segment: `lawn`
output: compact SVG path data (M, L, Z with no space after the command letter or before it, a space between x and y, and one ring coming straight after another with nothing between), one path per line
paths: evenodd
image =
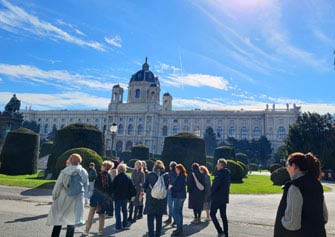
M48 189L53 188L55 181L56 180L47 180L43 179L43 171L39 170L36 174L28 175L8 175L0 174L0 185L13 186L25 187L32 188L41 188Z

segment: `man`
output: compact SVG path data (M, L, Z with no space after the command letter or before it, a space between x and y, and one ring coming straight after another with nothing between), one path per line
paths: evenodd
M218 160L216 167L217 171L212 185L211 194L211 198L212 202L211 204L210 215L218 233L218 237L228 237L228 222L226 212L226 207L229 202L229 197L230 177L230 173L227 168L227 161L222 158ZM221 227L217 219L216 215L218 208L223 222L223 230Z

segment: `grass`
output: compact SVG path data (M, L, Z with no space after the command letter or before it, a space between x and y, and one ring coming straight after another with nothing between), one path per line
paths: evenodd
M49 180L43 179L43 171L39 170L36 174L28 175L8 175L0 174L0 185L13 186L23 187L32 188L37 188L52 189L55 183L55 180Z

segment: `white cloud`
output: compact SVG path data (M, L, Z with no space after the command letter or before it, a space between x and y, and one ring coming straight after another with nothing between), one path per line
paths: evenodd
M6 8L0 10L0 28L8 31L17 32L29 32L35 35L47 37L53 40L60 40L78 45L83 46L89 47L99 51L104 51L106 50L104 45L98 42L94 41L88 41L74 36L49 22L41 20L36 16L30 14L20 7L16 6L5 0L0 0L0 4L1 4Z
M66 92L68 93L49 94L27 93L16 93L17 97L22 103L21 107L22 111L26 106L32 106L32 109L42 110L53 109L59 109L80 107L88 109L103 109L107 110L108 105L110 98L100 97L84 93L76 92ZM14 93L12 92L0 92L0 105L4 106L10 99Z
M95 89L111 90L114 84L110 83L107 83L92 79L92 77L79 74L73 74L65 70L43 70L34 66L28 65L18 65L0 64L0 74L22 79L29 80L41 83L60 83L68 85L72 87L76 87L83 86Z
M218 76L209 75L203 74L194 74L178 75L174 75L172 74L166 77L169 79L161 79L162 82L168 85L176 87L190 86L195 87L205 87L203 86L224 90L228 90L228 86L229 84L227 80L222 77Z
M120 36L116 36L114 37L106 37L104 38L107 43L115 47L121 48L122 46L121 41L122 43L122 38Z

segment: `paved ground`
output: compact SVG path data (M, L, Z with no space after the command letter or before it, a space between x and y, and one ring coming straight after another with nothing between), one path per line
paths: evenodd
M33 190L0 186L0 237L19 237L23 236L40 237L50 236L51 228L45 225L46 217L50 207L50 191ZM273 236L273 225L277 206L280 199L280 195L231 195L231 200L228 209L228 213L231 236L240 237L262 236L267 237ZM189 224L192 219L192 213L185 206L184 213L185 232L186 236L205 237L216 236L215 230L211 222L195 226ZM106 220L105 236L126 237L140 237L145 236L146 230L146 220L143 219L132 225L130 230L118 233L113 232L115 220L112 218ZM326 227L328 236L335 237L335 191L326 194L326 199L330 215L330 220ZM170 236L173 230L169 227L165 227L163 236ZM80 236L80 234L83 230L83 225L76 229L76 236ZM92 227L92 237L97 231L97 223ZM65 234L63 230L62 237Z

